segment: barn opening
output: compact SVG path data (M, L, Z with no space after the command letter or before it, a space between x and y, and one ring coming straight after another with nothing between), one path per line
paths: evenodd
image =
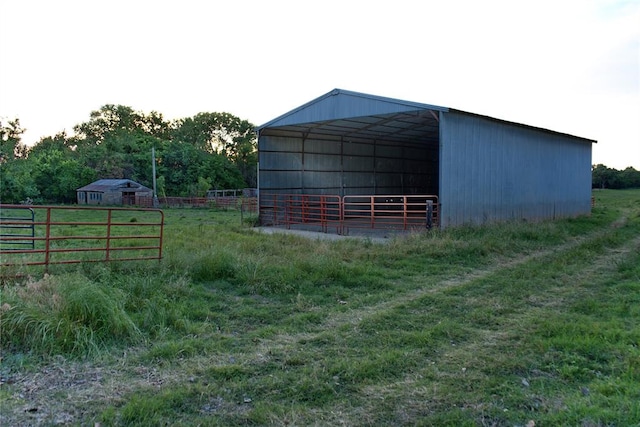
M296 111L288 117L277 119L259 128L261 222L268 224L295 224L327 221L326 228L331 227L335 221L350 219L353 228L358 221L362 227L402 227L427 226L427 203L437 206L439 166L439 107L407 102L398 103L385 98L369 96L365 99L351 92L341 98L341 106L331 102L331 97L339 94L335 91L324 98L312 102L313 117L305 117L305 107ZM354 111L338 111L342 108L347 108L352 97ZM345 232L344 225L338 232Z

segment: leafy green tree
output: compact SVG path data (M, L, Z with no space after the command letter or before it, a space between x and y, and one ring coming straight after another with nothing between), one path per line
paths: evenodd
M157 172L164 180L165 190L168 195L179 196L187 195L186 185L189 183L189 162L198 155L198 150L193 146L186 144L181 144L171 140L163 152L158 153L158 161Z
M30 166L27 160L22 158L0 164L0 202L13 204L22 202L27 200L38 201L40 197L40 193L32 176Z
M172 122L165 121L160 113L145 114L126 106L108 104L91 113L88 121L74 126L75 135L70 136L63 132L42 139L29 151L21 144L20 136L24 131L17 120L0 123L0 195L3 201L18 201L30 196L49 202L75 202L76 189L98 178L128 178L149 186L153 184L151 150L156 149L158 187L160 195L185 196L204 195L208 189L240 188L255 184L255 167L257 163L256 142L252 124L227 113L200 113L193 117Z
M74 130L78 136L78 143L85 145L100 145L108 136L139 133L157 137L161 139L169 139L170 135L170 123L165 121L160 113L152 112L146 116L144 113L134 111L131 107L119 105L108 104L95 111L91 112L89 121L75 126Z
M171 140L163 149L158 158L158 175L164 177L165 190L167 194L186 197L196 196L198 192L199 182L204 186L203 181L208 182L212 188L241 188L244 183L243 179L238 170L226 157L208 153L198 149L192 145Z
M74 149L73 139L68 136L64 130L51 137L43 137L30 149L28 155L31 156L36 156L43 152L58 151L65 153L71 157L75 157L76 153Z
M592 166L592 188L608 188L613 178L614 171L602 164Z
M76 201L76 189L95 180L97 175L95 170L83 164L76 156L74 151L67 144L65 134L61 133L52 138L51 137L43 138L33 149L29 154L28 160L30 172L42 200L48 202L72 203Z
M640 171L635 170L633 167L628 167L622 171L618 173L619 180L621 184L621 188L640 188Z
M127 173L125 177L144 184L151 188L153 181L152 149L155 148L156 153L162 153L168 142L156 137L144 135L137 135L134 143L138 150L129 154L129 163L131 167L131 173Z
M173 138L178 141L190 144L203 151L212 154L225 156L231 163L237 167L245 182L242 186L248 185L255 186L255 167L257 163L257 142L254 131L254 126L249 122L228 113L200 113L193 117L179 120L174 124Z
M158 176L157 179L156 183L157 189L157 195L161 197L167 197L166 191L165 178L164 176Z
M197 187L196 190L196 195L199 197L205 197L207 193L207 192L211 187L211 182L207 179L203 177L198 177Z
M151 169L151 146L161 146L170 137L171 124L163 119L162 115L156 112L148 114L138 112L127 106L109 104L104 106L99 110L91 112L89 121L75 126L74 129L77 135L75 141L80 158L102 178L129 178L148 185L152 182Z
M10 161L16 158L25 158L28 150L21 140L22 134L26 131L21 126L18 118L4 122L1 118L0 121L0 164Z
M25 129L22 128L18 118L6 122L0 119L0 201L4 203L17 203L30 199L36 199L40 194L30 173L29 166L26 160L28 151L27 147L23 144L21 139Z
M629 167L622 171L610 168L602 164L599 164L592 167L592 188L609 188L613 189L636 188L640 188L640 172L631 167Z

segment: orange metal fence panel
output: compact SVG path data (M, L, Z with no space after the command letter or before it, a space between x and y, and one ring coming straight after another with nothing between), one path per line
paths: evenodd
M351 195L342 197L335 195L292 194L261 194L260 199L260 221L262 225L285 226L289 228L298 225L311 229L315 226L325 232L331 227L341 234L348 234L350 228L357 228L406 230L421 228L431 228L438 225L438 198L434 195Z
M343 197L343 217L346 228L375 228L407 230L421 228L430 228L438 225L438 198L434 195L351 195Z
M336 232L341 233L342 219L342 205L340 196L332 195L297 194L265 194L260 196L260 209L261 223L267 225L283 225L289 228L296 225L303 225L311 229L319 229L324 232L328 231L329 227L336 227Z
M296 224L314 224L320 227L322 231L326 231L329 226L341 227L341 201L339 196L327 195L313 195L309 194L297 195L285 195L285 225L290 226Z
M130 208L39 206L6 205L0 204L0 229L5 231L0 236L0 267L82 263L87 262L129 261L140 260L161 260L165 214L160 209ZM11 214L25 208L32 209L34 215L30 225L33 231L32 236L13 232L13 226L25 226L25 221ZM22 247L10 247L13 241L23 243Z

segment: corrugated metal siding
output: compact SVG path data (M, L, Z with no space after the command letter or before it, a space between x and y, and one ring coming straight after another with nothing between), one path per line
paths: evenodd
M591 142L568 136L491 120L482 117L449 111L440 113L440 176L441 227L469 223L483 223L502 220L521 219L534 220L572 216L590 213L591 183Z
M343 195L364 194L433 194L437 189L437 160L435 144L423 142L404 144L381 141L372 141L365 143L337 140L262 135L259 139L260 187L262 192L302 193Z

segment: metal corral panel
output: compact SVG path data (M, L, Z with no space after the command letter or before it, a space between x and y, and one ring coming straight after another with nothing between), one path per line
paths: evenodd
M441 205L440 218L441 227L466 224L518 219L535 220L574 216L590 213L591 187L591 144L591 140L461 112L451 111L440 113L440 189L439 193Z

